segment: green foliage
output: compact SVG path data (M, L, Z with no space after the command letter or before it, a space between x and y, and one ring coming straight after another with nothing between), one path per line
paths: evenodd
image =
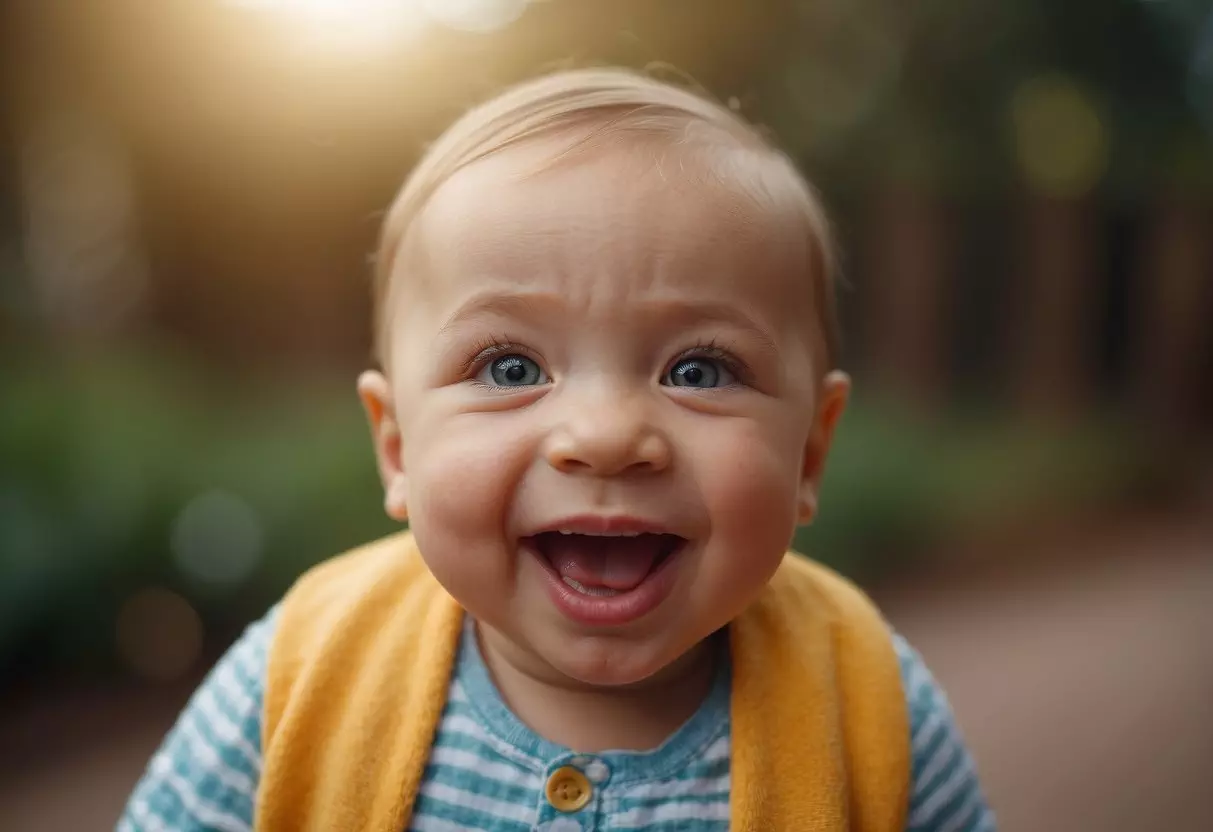
M875 577L913 563L929 546L958 531L992 529L1027 521L1039 514L1054 514L1117 500L1137 477L1144 461L1116 424L1085 421L1066 429L1034 426L989 413L955 411L943 419L924 421L888 402L858 400L840 426L822 489L820 521L796 535L796 548L853 575Z
M0 414L0 663L32 641L70 661L111 661L113 622L120 604L143 586L167 586L190 600L206 622L225 627L264 610L296 575L320 559L388 531L361 414L351 389L285 389L225 400L181 387L182 367L169 363L95 361L86 366L43 368L3 379L4 405ZM173 557L174 525L192 500L214 491L228 495L251 510L262 546L254 569L239 582L208 581L184 572Z

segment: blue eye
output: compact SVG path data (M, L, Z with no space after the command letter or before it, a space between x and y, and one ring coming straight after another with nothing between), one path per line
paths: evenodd
M515 354L508 354L492 360L477 375L477 381L499 387L525 387L544 383L548 380L544 372L535 361L526 356Z
M689 387L701 389L709 389L733 384L735 380L732 374L719 360L705 357L688 357L680 360L671 367L664 382L670 386Z

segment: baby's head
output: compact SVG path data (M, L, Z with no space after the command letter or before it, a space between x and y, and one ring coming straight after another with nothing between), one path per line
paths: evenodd
M377 261L376 340L383 371L365 373L358 385L368 411L389 515L408 521L432 573L479 622L483 646L528 672L594 685L632 684L670 668L753 601L777 568L797 524L813 518L825 454L847 397L849 380L835 368L838 342L829 230L816 196L787 159L728 109L682 90L624 71L592 70L556 74L514 88L464 116L439 139L414 171L387 217Z

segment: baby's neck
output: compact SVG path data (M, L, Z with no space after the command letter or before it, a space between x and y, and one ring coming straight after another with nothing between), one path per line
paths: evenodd
M715 639L707 639L658 674L638 684L622 687L596 687L555 680L541 673L529 672L525 658L510 655L511 646L494 632L480 632L478 639L485 663L506 704L521 721L546 740L584 753L599 753L609 750L650 750L660 745L694 714L711 690L720 649Z

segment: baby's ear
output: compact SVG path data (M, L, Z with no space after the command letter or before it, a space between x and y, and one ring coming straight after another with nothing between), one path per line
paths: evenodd
M833 440L835 430L848 402L851 386L850 378L845 372L834 370L824 376L817 392L816 411L813 425L805 447L798 505L798 521L803 524L811 523L817 512L819 491L827 457Z
M385 376L377 371L366 371L359 376L357 389L368 419L378 469L384 489L384 507L388 516L403 523L408 518L407 495L407 478L404 468L402 452L402 436L389 383Z

